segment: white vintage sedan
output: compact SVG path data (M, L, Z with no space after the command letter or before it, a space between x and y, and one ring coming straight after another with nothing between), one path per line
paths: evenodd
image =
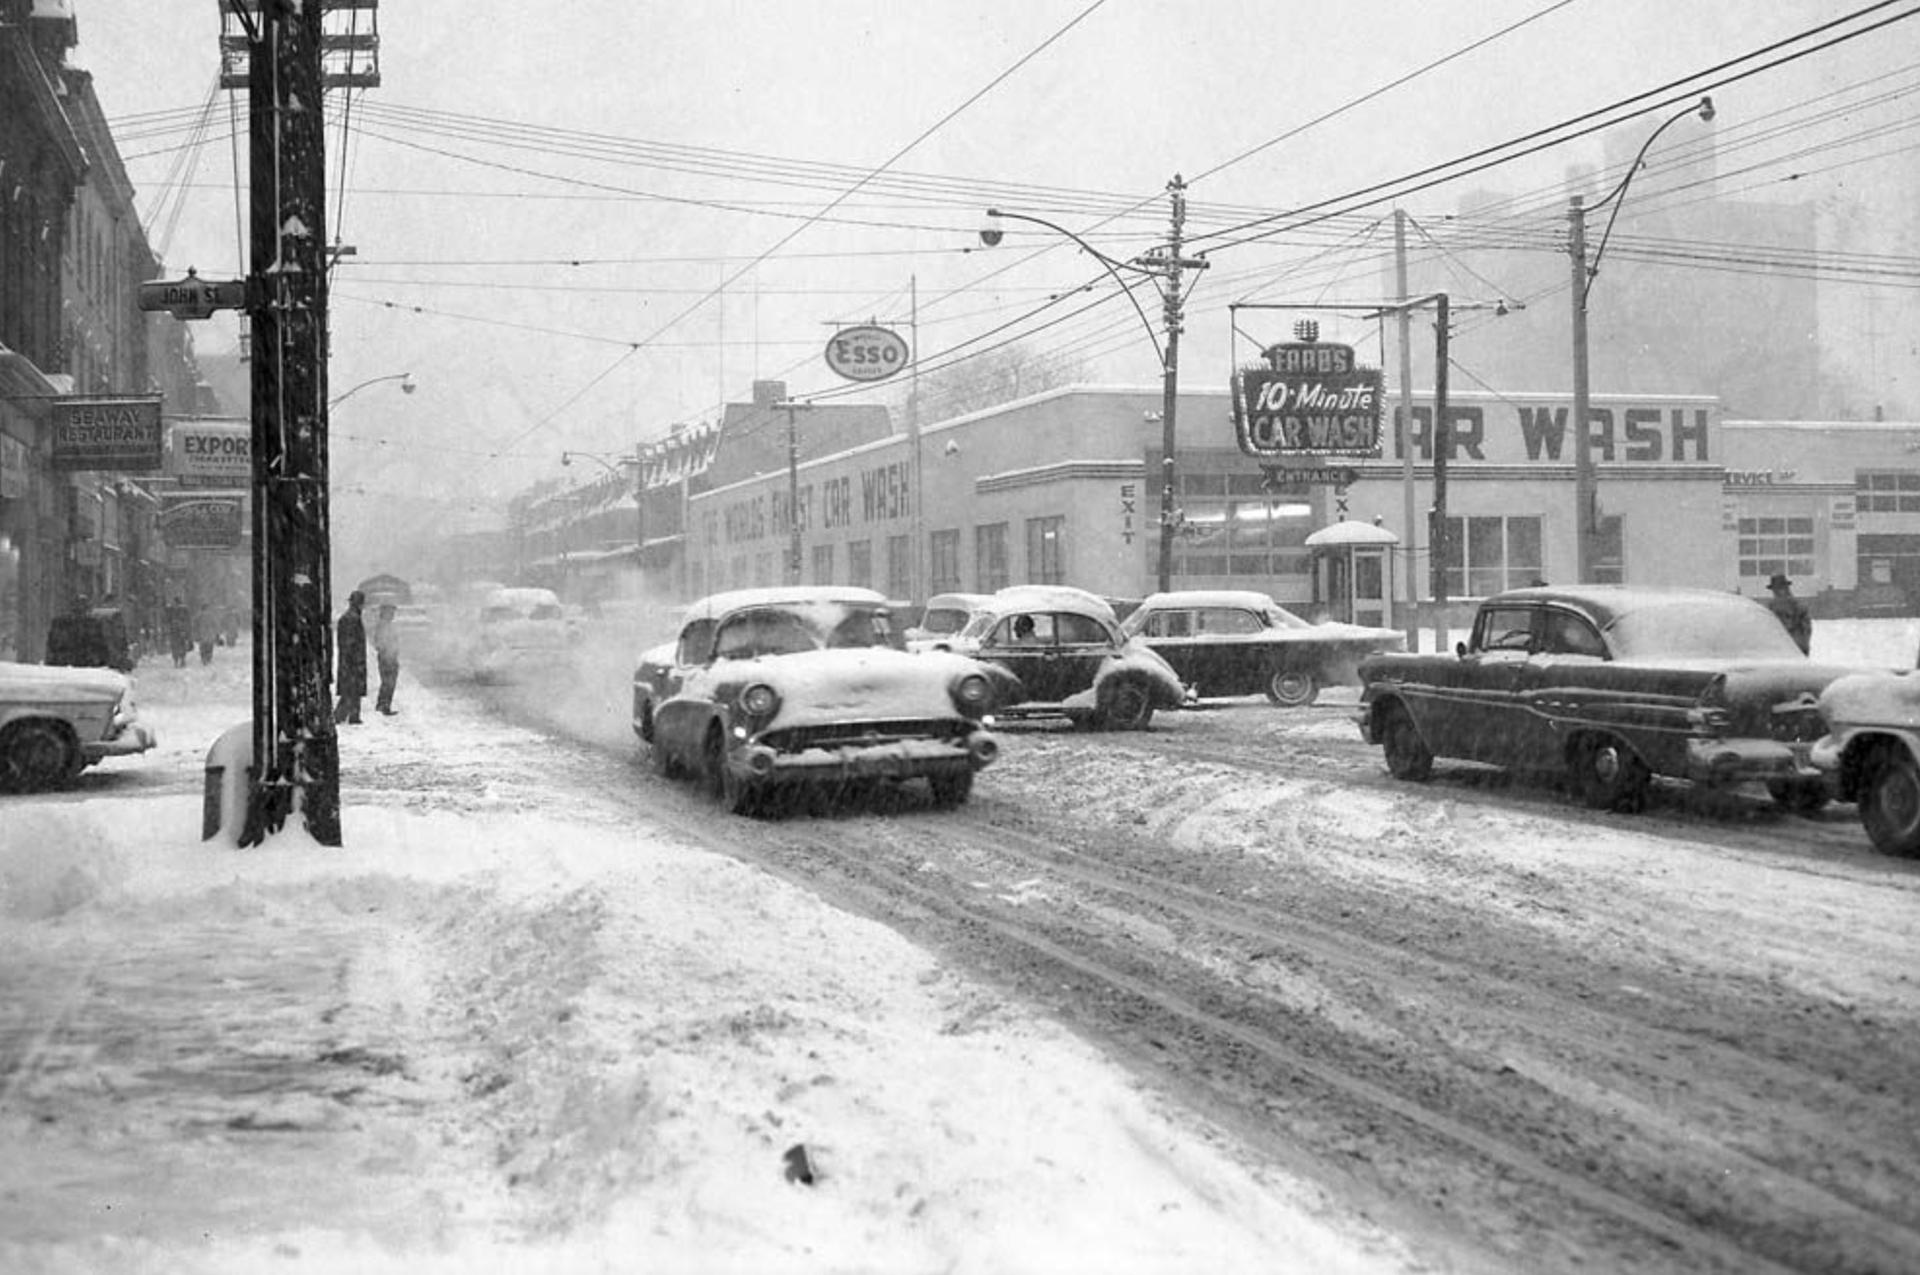
M746 813L777 809L803 789L925 779L936 807L958 806L970 796L974 774L996 758L999 745L988 728L995 697L992 673L967 657L938 652L911 654L897 647L885 598L875 591L850 587L797 586L739 590L709 596L687 607L677 640L643 653L633 677L633 727L661 775L696 774L729 812Z
M47 666L0 661L0 792L17 793L56 788L107 757L137 754L155 746L153 732L138 720L129 677L105 668Z

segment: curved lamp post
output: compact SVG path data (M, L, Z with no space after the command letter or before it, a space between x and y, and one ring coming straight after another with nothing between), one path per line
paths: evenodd
M1177 174L1167 187L1172 199L1171 235L1166 246L1126 262L1102 254L1079 235L1055 223L1036 216L997 209L987 209L987 222L980 232L981 243L992 248L1004 238L1003 219L1035 224L1068 238L1099 263L1120 286L1143 322L1163 369L1162 442L1162 480L1157 577L1157 589L1163 593L1171 588L1173 543L1178 519L1175 500L1175 461L1179 339L1182 323L1182 271L1207 268L1208 260L1181 256L1181 236L1185 213L1184 182ZM1119 272L1125 269L1160 281L1166 337L1164 345L1128 282Z
M1655 140L1675 123L1695 113L1702 121L1711 122L1716 115L1710 96L1704 96L1696 103L1668 118L1647 138L1619 182L1608 194L1588 208L1579 194L1571 197L1569 215L1572 274L1573 424L1575 432L1576 576L1581 583L1593 582L1597 556L1595 542L1598 531L1597 477L1593 460L1589 418L1590 406L1587 317L1589 295L1626 192ZM1586 253L1585 217L1610 203L1614 205L1591 262Z
M400 381L402 393L412 394L417 388L411 377L410 371L397 374L375 377L357 384L331 400L328 405L330 410L361 390L373 385L391 381Z

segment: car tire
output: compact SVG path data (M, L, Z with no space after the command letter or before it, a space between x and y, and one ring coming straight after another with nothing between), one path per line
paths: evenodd
M647 748L650 763L654 773L664 779L673 780L679 779L685 770L660 739L653 737Z
M1273 704L1284 707L1304 707L1314 703L1320 691L1319 682L1312 672L1306 670L1282 668L1271 671L1266 681L1264 689L1267 697Z
M930 775L928 780L934 808L945 809L957 807L966 803L970 796L975 774L971 769L943 775Z
M1119 676L1110 679L1101 686L1095 724L1103 729L1124 730L1143 730L1149 727L1155 710L1152 689L1144 679L1137 676Z
M1767 789L1770 797L1777 805L1790 812L1803 815L1816 813L1825 807L1832 798L1826 783L1819 780L1776 780L1768 782Z
M755 803L752 791L746 783L734 775L726 763L724 737L720 726L716 723L708 732L704 749L704 778L709 792L722 808L729 813L745 815L753 813Z
M1903 857L1920 857L1920 764L1901 749L1883 749L1868 764L1858 799L1858 808L1862 824L1875 848L1883 853Z
M1644 808L1652 773L1640 757L1616 736L1585 736L1574 743L1571 756L1574 784L1583 802L1592 809L1636 814Z
M0 735L0 791L19 793L41 791L56 788L83 769L78 752L69 736L60 727L45 721L17 722Z
M1431 778L1434 758L1406 709L1395 703L1386 709L1381 734L1385 757L1390 774L1397 779L1409 782L1424 782Z

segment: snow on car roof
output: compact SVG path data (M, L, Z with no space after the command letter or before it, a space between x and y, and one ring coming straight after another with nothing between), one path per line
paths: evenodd
M789 586L767 586L719 592L697 600L687 607L683 621L715 618L744 607L805 603L861 603L885 606L888 602L884 595L875 590L849 586L793 585Z
M1100 595L1073 586L1025 584L1004 587L979 603L979 611L1004 614L1010 611L1044 609L1073 610L1084 608L1111 621L1116 619L1113 605Z
M1263 611L1280 605L1270 595L1256 591L1244 590L1177 590L1151 594L1140 602L1138 610L1202 607L1242 607Z
M559 600L554 591L545 588L531 587L502 587L494 590L487 595L483 605L489 608L500 607L509 607L517 609L545 605L559 606Z

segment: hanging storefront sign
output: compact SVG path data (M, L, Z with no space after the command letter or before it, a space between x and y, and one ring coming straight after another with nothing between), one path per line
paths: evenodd
M241 497L230 492L176 492L163 495L159 521L161 533L171 548L227 549L238 548L242 541L243 509Z
M830 369L844 378L862 382L883 380L904 369L909 361L909 348L906 339L890 329L873 325L864 325L840 330L830 339L825 350L825 359Z
M1351 346L1312 342L1274 345L1265 351L1266 363L1239 368L1232 381L1232 407L1238 445L1243 454L1263 458L1296 457L1377 457L1380 453L1383 377L1378 369L1358 367Z
M0 433L0 499L20 499L26 496L28 489L28 450L25 444L7 434Z
M51 405L51 465L58 471L93 470L123 472L149 472L163 468L163 438L160 397L58 398Z
M174 420L169 427L170 438L168 472L190 486L245 486L251 483L251 425L248 421L225 420Z

